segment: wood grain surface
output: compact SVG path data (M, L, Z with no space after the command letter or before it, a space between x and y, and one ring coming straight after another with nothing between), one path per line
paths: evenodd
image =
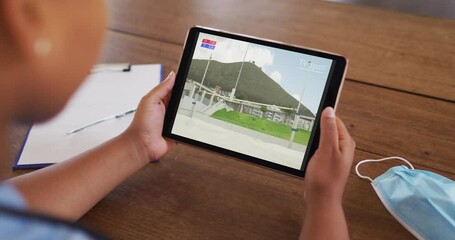
M248 1L232 0L211 1L207 0L130 1L110 0L108 4L111 13L105 46L99 62L164 63L166 73L177 69L187 28L199 24L326 50L346 55L351 60L337 113L345 122L357 143L355 163L363 159L397 155L407 158L419 169L429 170L455 180L455 80L455 22L406 14L374 8L307 0L252 0ZM157 163L149 165L115 189L81 219L80 223L117 239L298 239L305 210L304 201L304 180L213 153L180 144ZM349 177L343 202L352 239L416 239L389 214L376 195L368 181L358 178L353 171ZM10 162L12 162L20 147L28 126L13 126L10 135L12 141ZM394 162L362 166L362 173L375 178L391 167L402 163ZM22 174L29 171L7 171L8 177Z
M163 1L158 4L154 1L132 1L112 0L109 4L111 12L111 18L109 29L172 43L183 44L187 29L194 25L202 25L321 49L345 55L350 61L349 78L377 85L384 86L452 101L455 100L455 86L453 78L455 74L455 21L417 16L369 7L331 3L314 0L253 0L189 1L183 0Z

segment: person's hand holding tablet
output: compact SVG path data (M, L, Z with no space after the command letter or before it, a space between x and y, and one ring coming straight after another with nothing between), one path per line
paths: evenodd
M349 174L354 156L355 148L355 144L344 124L335 114L333 108L327 107L322 113L320 125L321 132L320 136L319 147L309 162L305 179L305 199L306 205L305 222L301 235L301 239L349 239L348 230L342 206L342 199L344 190ZM328 228L325 226L332 226Z

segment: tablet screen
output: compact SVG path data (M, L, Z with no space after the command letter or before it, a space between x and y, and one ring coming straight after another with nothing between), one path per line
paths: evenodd
M260 43L202 32L198 32L192 43L188 64L182 82L178 101L174 101L176 111L170 131L172 135L179 136L195 142L247 156L253 159L301 171L305 166L304 162L318 120L317 114L322 108L324 94L327 89L334 63L332 59Z

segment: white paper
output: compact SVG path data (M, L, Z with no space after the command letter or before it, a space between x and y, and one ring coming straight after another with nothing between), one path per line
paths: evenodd
M97 146L118 135L126 129L132 121L134 114L130 114L121 118L108 120L72 134L66 134L70 131L79 128L103 118L121 113L136 108L142 97L160 83L162 65L133 65L130 72L99 72L90 75L69 101L67 105L61 113L49 122L32 126L17 165L42 164L48 164L61 162Z

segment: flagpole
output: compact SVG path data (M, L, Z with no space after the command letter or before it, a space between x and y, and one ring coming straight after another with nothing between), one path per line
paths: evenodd
M202 87L206 76L206 75L210 62L212 58L212 53L211 53L207 64L204 72L203 77L201 81L201 85ZM200 86L199 91L201 88Z
M234 99L235 93L239 80L241 74L243 69L244 64L246 57L249 47L249 43L248 42L247 46L241 66L236 82L234 87L231 92L230 99L232 101Z
M299 111L300 107L306 87L306 81L304 81L303 89L302 90L295 115L293 124L291 128L291 134L288 145L288 148L292 148L293 143L294 141L295 135L297 131L298 125L298 123L300 119L300 115Z

